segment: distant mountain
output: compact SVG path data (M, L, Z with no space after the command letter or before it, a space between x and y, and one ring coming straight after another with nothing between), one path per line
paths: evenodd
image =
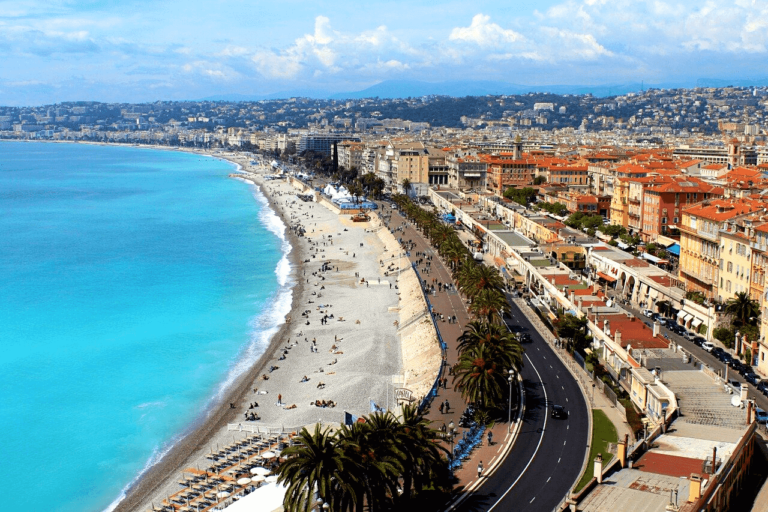
M619 95L634 91L641 91L641 83L592 86L580 85L563 85L535 86L515 84L497 81L462 81L430 82L403 80L387 80L358 92L338 93L332 95L331 99L356 99L373 97L386 98L395 98L418 97L430 95L442 95L456 97L494 95L508 95L523 94L531 92L546 92L556 94L591 94L602 97L607 96Z
M243 94L225 94L207 97L202 100L209 101L256 101L266 99L281 99L295 97L342 100L346 99L379 98L402 98L438 95L456 97L495 95L513 95L531 93L571 94L576 95L592 94L597 97L615 96L650 88L665 89L700 87L722 87L730 85L743 87L764 85L768 84L768 79L742 80L728 80L709 78L703 78L687 83L661 83L657 84L633 83L606 85L523 85L499 81L456 81L430 82L411 80L386 80L359 91L341 92L334 93L322 90L306 89L289 90L266 94L247 95Z

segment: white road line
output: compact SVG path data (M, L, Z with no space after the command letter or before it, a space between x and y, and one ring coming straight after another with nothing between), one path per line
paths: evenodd
M568 440L564 441L564 445L566 445L567 441Z
M535 496L529 503L533 503L533 502L536 498Z
M558 458L558 465L560 463L561 459L562 458Z
M566 396L566 402L568 402L568 398Z
M551 479L551 475L547 480L546 482L549 482Z
M533 461L537 454L543 441L544 434L546 431L546 427L549 414L544 414L544 424L541 430L541 435L536 448L530 459L523 470L517 478L498 500L489 508L487 512L493 511L498 505L514 487L519 481L525 473ZM545 395L545 403L547 403L547 391L540 374L535 366L527 355L525 357L528 359L529 363L536 373L538 377Z

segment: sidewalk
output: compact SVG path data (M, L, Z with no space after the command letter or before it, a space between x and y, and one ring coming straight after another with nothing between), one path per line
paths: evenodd
M458 362L458 339L467 323L471 320L466 305L457 291L437 292L433 295L428 295L434 311L445 316L445 320L436 317L439 330L443 339L447 346L444 375L448 379L446 389L439 389L437 395L428 409L426 416L432 423L431 427L439 430L453 422L457 433L455 441L461 439L461 433L467 429L459 427L459 419L466 406L465 401L452 384L452 377L448 375L448 368ZM487 476L495 463L501 460L501 455L508 446L513 437L508 434L509 426L505 421L496 424L491 428L493 443L490 447L486 436L459 468L454 473L459 482L458 489L470 489L478 483L477 466L480 460L484 463L483 477ZM421 258L416 256L417 251L432 257L430 270L425 271L426 263L416 266L420 277L431 285L434 279L437 291L437 283L454 284L450 273L436 251L408 221L394 210L388 226L394 229L407 222L405 229L394 233L395 237L414 242L416 247L410 252L410 261L414 262ZM440 412L440 404L447 400L450 406L448 412ZM449 316L456 316L457 322L452 324L447 321ZM451 450L451 443L444 441L446 450Z

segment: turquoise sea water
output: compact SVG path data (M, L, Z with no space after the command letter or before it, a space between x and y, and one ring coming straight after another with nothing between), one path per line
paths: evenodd
M110 507L132 480L161 455L190 424L200 419L225 386L259 356L291 302L284 228L255 187L226 177L235 167L230 163L187 153L120 147L2 142L0 146L0 399L0 482L2 510L99 511Z

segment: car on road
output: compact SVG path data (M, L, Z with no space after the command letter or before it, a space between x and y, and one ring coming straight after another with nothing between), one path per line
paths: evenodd
M758 407L757 406L755 413L755 417L756 421L760 424L764 424L768 423L768 412Z
M689 331L686 331L683 335L687 340L692 341L697 337L697 334L693 332Z
M651 318L653 317L653 313L651 310L647 309L643 309L642 312L643 315L649 318Z
M764 382L760 382L756 387L758 391L767 396L768 396L768 385Z
M702 343L701 347L708 352L712 353L715 348L715 345L711 342L706 341Z
M741 382L735 379L728 379L728 384L734 389L736 393L740 393L741 389Z
M551 414L552 418L559 419L567 419L568 415L567 411L565 410L563 406L555 404L552 407L552 412Z
M761 380L755 373L749 372L744 375L745 380L749 383L755 386L759 384Z
M703 345L706 341L706 339L700 336L696 336L692 341L694 344L700 347L703 347Z

